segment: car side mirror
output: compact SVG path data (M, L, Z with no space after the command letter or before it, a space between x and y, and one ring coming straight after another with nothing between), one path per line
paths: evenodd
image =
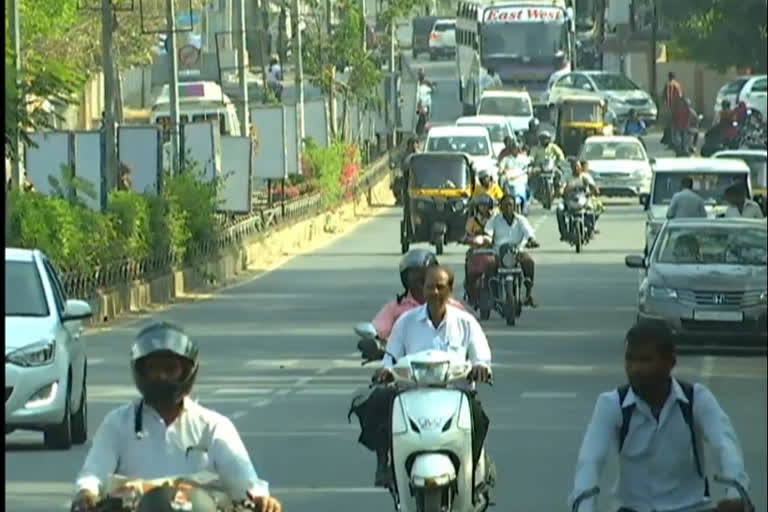
M625 257L625 265L630 268L644 269L646 266L645 257L641 255L629 255Z
M93 313L91 307L87 302L79 300L66 300L65 309L62 320L65 321L73 321L86 319L91 317Z
M655 165L657 161L656 162L656 158L652 157L649 160L649 164L651 165Z
M640 202L646 212L649 208L650 204L650 197L648 194L644 194L640 196Z

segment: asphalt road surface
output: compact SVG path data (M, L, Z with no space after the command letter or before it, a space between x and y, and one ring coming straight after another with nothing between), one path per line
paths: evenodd
M360 368L351 326L371 318L381 305L400 291L397 273L399 210L383 207L378 215L349 234L309 255L299 256L271 274L221 291L209 300L180 304L154 317L180 323L200 341L203 363L195 393L202 403L230 416L238 427L261 475L269 481L289 512L368 512L393 510L387 493L372 487L374 465L373 456L357 444L357 423L347 424L349 400L365 389L372 370ZM531 219L542 247L535 251L538 310L525 309L518 326L510 329L495 315L485 325L494 354L495 387L481 390L481 397L491 419L488 450L497 463L500 483L494 495L498 511L552 512L565 510L577 452L597 394L624 382L621 339L633 320L638 273L623 266L623 256L643 248L643 215L637 202L609 203L600 223L601 235L579 255L557 239L554 215L535 206ZM677 375L708 384L730 416L743 444L757 510L766 510L766 359L761 357L680 356ZM43 451L40 434L16 433L6 438L6 508L15 512L46 512L64 510L88 445L65 452ZM87 336L89 355L89 425L93 433L108 410L136 397L129 369L129 348L132 336L148 319L140 319L110 330ZM452 64L424 62L429 75L441 83L435 101L435 115L447 120L458 115ZM442 259L462 274L464 247L450 246ZM615 475L614 460L605 471L603 506ZM657 141L651 140L652 153L661 155Z

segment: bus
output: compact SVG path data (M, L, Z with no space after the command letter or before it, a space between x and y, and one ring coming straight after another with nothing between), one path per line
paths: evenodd
M459 78L459 93L465 115L474 115L482 93L482 79L490 66L500 78L504 88L524 89L529 92L535 108L546 107L547 85L552 74L571 71L574 62L576 35L573 9L568 0L459 0L456 27L457 50L456 55Z

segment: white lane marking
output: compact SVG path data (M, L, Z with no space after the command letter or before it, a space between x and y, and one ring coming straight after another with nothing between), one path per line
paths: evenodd
M575 398L580 394L573 392L559 392L537 391L527 391L522 393L521 393L520 397L524 399L554 398Z
M703 383L707 384L715 374L715 370L714 365L715 361L715 357L708 355L703 357L702 366L700 373L700 377Z
M240 387L242 388L221 388L213 391L214 395L231 394L236 395L249 394L268 395L273 393L273 388Z
M577 372L580 373L585 373L593 371L595 367L591 365L539 365L539 369L544 372L565 373Z
M250 403L250 406L254 408L264 407L269 405L273 402L273 398L267 398L265 399L261 399Z
M104 364L105 363L105 359L99 358L88 358L88 366L92 366Z
M297 395L345 395L353 393L356 390L353 388L334 388L312 387L308 387L310 388L296 390L295 393Z
M235 412L230 415L230 418L233 420L241 418L247 415L248 411L241 410Z

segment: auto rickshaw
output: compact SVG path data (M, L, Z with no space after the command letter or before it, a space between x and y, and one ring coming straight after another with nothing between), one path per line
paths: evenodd
M563 97L557 104L553 105L554 122L556 133L555 138L557 143L563 150L566 156L578 156L584 141L589 137L595 135L613 135L613 123L609 121L609 111L604 100L588 96L573 95Z
M454 152L429 152L410 155L405 165L403 177L405 185L403 205L403 217L400 228L401 251L404 255L413 243L427 242L435 246L437 255L442 255L446 243L463 241L470 202L475 186L475 172L468 154Z

